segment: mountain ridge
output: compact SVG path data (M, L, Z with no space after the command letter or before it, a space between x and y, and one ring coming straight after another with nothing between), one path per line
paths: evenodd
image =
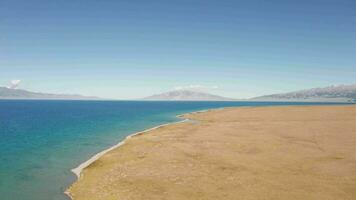
M94 100L99 99L98 97L90 96L86 96L74 94L52 94L48 93L32 92L27 90L19 89L13 89L5 87L0 87L0 99L34 99L55 100Z
M163 92L165 93L155 94L144 98L141 100L148 100L157 101L161 100L170 101L232 101L235 99L220 96L203 92L196 91L190 90L172 90L174 91Z
M350 85L336 85L326 87L322 87L307 89L291 92L277 94L265 95L257 97L252 98L249 100L266 100L289 101L323 101L346 102L356 102L356 84L352 84Z

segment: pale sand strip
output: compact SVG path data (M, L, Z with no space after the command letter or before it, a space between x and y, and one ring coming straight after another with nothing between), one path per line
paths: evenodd
M133 134L129 135L122 141L115 145L96 154L90 158L86 161L80 164L80 165L73 169L71 171L79 178L81 173L83 169L87 167L91 164L97 160L103 155L110 151L115 149L121 146L126 143L127 140L133 137L147 132L152 131L156 129L161 128L168 125L174 125L172 124L182 123L188 120L189 119L183 119L183 120L176 122L164 124L151 128L145 130L140 132L137 132Z
M77 167L72 169L71 171L79 178L82 171L85 168L98 159L103 155L108 152L117 148L123 145L129 139L133 137L147 132L152 131L156 129L161 128L168 125L174 125L172 124L182 123L187 121L190 119L183 119L183 120L175 122L169 123L164 124L153 127L127 136L126 138L117 144L94 155L86 161L82 163L78 166ZM185 114L178 115L175 117L180 118L181 118L185 115L190 114L202 113L211 111L216 110L221 110L225 108L218 108L216 109L211 109L203 110L192 112Z
M102 156L107 153L125 144L127 140L135 136L142 134L164 127L168 125L172 125L180 123L184 123L190 119L183 119L183 120L175 122L168 123L159 125L145 130L128 135L126 138L115 145L108 148L94 155L87 160L71 170L76 176L78 180L79 179L82 171L91 164L97 160ZM178 115L175 117L179 118L183 118L184 115L190 114L194 114L207 112L215 110L221 110L225 108L214 108L216 109L211 109L201 110L184 114ZM68 191L63 192L72 199L73 199L71 195Z
M102 156L84 169L78 181L68 190L75 200L115 199L126 200L142 200L175 200L222 199L226 200L245 199L255 200L260 199L336 199L349 200L356 199L356 125L356 106L287 106L279 107L232 108L205 113L188 114L183 116L201 123L183 123L167 125L159 129L154 129L148 134L143 134L126 141L124 145Z
M183 120L176 122L159 125L155 127L147 129L143 131L134 133L134 134L129 135L123 140L117 144L96 154L94 155L86 161L82 163L78 166L77 167L72 169L71 171L76 175L77 179L79 179L82 171L91 164L97 160L102 156L107 153L125 144L127 140L128 140L133 137L157 129L165 126L180 123L182 123L189 120L187 119L183 119ZM72 195L67 191L63 192L69 197L72 199L73 199ZM178 117L182 116L180 115L176 116Z

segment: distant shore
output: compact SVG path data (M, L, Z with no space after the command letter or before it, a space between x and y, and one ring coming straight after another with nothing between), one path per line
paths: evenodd
M214 199L235 199L240 196L249 199L287 199L351 199L356 193L352 188L356 187L356 158L353 154L356 150L356 105L339 105L337 106L288 106L215 109L210 112L198 112L182 115L185 120L174 123L161 125L129 136L122 142L96 155L73 170L79 179L66 192L73 200L110 199ZM198 123L185 123L188 119L193 120Z

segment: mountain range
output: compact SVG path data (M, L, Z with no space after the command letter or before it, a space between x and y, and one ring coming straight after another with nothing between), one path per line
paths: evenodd
M356 84L351 85L346 85L332 86L321 88L316 88L285 93L268 95L256 97L249 100L268 101L316 101L339 102L356 102Z
M317 102L356 102L356 84L351 85L346 85L332 86L321 88L315 88L297 91L285 93L267 95L246 99L244 100L253 101L294 101ZM180 100L203 101L236 101L239 99L234 99L211 94L207 93L194 91L190 90L175 90L172 91L154 95L144 98L144 100L170 100L175 101Z
M356 84L351 85L346 85L332 86L321 88L316 88L284 93L267 95L246 99L244 100L253 101L300 101L313 102L311 101L320 102L356 102ZM151 100L174 101L238 101L234 99L220 96L203 92L191 90L186 90L180 89L153 95L146 97L140 100ZM13 89L6 87L0 87L0 99L51 99L74 100L93 100L100 99L97 97L85 96L74 94L51 94L47 93L33 92L21 89Z
M56 99L67 100L65 99L72 100L90 100L99 99L96 97L91 97L73 94L74 95L66 94L53 94L45 93L33 92L25 90L19 89L13 89L5 87L0 87L0 99Z
M168 101L166 100L173 101L180 101L184 100L189 101L233 101L234 99L229 98L211 94L197 91L187 90L173 90L175 91L164 92L166 93L157 94L143 98L143 100L162 100Z

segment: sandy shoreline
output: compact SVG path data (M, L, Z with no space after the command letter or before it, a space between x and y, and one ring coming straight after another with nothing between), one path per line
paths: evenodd
M80 174L84 168L85 168L98 159L103 155L108 152L119 147L124 144L127 140L133 137L147 132L152 131L159 128L169 125L173 125L178 123L182 123L187 121L190 119L183 119L180 121L162 124L145 130L128 135L128 136L117 144L110 147L94 155L87 160L71 170L77 177L78 179L80 176ZM185 115L189 114L202 113L211 111L216 110L220 110L225 108L217 108L215 109L211 109L196 111L178 115L175 117L180 118L181 118Z
M77 176L77 182L80 177L80 175L83 170L84 169L97 160L102 156L107 153L125 144L125 142L131 138L141 134L143 134L165 126L172 125L179 123L183 123L189 120L190 119L184 119L183 116L188 114L192 114L208 112L210 111L217 110L225 109L225 107L223 108L208 109L196 111L178 115L175 117L179 118L183 118L182 120L175 122L167 123L163 124L147 129L129 135L125 137L125 139L114 145L94 155L87 160L80 164L75 168L74 168L70 171ZM67 189L64 193L72 199L74 199L73 198Z
M153 127L139 132L134 133L125 137L126 138L115 145L108 148L98 153L91 157L87 160L71 170L71 172L72 172L76 175L77 179L76 182L80 177L80 175L83 169L84 169L97 160L102 156L108 152L109 152L125 144L125 142L129 139L133 137L150 131L169 125L173 124L182 123L188 120L189 119L183 119L183 120L175 122L169 123L164 124ZM74 199L73 198L69 192L67 191L63 192L72 199ZM179 115L176 117L180 117L180 115Z
M127 136L124 140L120 141L119 143L104 150L96 154L90 158L86 161L82 163L78 166L77 167L72 169L71 171L79 178L82 171L85 168L98 159L103 155L108 152L121 146L129 139L135 136L163 127L168 125L172 125L178 123L182 123L188 120L189 119L184 119L178 122L168 123L156 126L152 128L147 129Z
M356 195L353 189L356 185L356 157L353 153L356 149L356 106L295 106L230 108L216 109L185 114L177 116L186 120L165 124L130 135L123 141L95 155L72 171L79 178L66 192L73 200L111 199L235 199L238 195L249 199L351 199ZM192 120L199 123L181 123L188 120ZM151 134L141 134L147 132ZM132 137L137 135L141 137Z

